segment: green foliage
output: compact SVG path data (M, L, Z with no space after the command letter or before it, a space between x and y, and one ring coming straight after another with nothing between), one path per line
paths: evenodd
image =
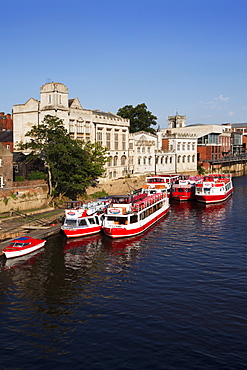
M124 118L130 119L130 132L132 133L140 131L144 131L149 132L155 134L155 129L151 127L151 125L155 125L157 124L156 119L157 121L157 117L153 115L150 111L147 110L147 107L145 103L141 103L143 104L138 104L135 108L131 105L127 105L119 109L117 113L120 116Z
M107 160L105 157L106 150L98 144L84 143L71 139L64 126L62 120L54 116L47 115L39 126L34 125L30 131L25 135L31 138L29 142L20 145L20 149L31 149L31 158L39 158L43 160L46 167L48 175L49 193L53 197L61 195L66 195L69 197L74 198L84 193L86 188L94 184L97 178L104 173L104 164Z
M37 180L44 179L46 178L46 174L44 172L36 171L32 171L28 176L28 180Z
M205 169L204 169L202 164L199 164L197 167L197 171L199 175L204 175L205 173Z
M10 200L6 197L5 196L3 201L6 206L8 204L8 200Z
M22 176L16 176L15 179L15 181L23 181L26 179Z
M102 197L106 197L108 194L103 190L101 191L99 191L92 194L90 194L90 198L96 199Z

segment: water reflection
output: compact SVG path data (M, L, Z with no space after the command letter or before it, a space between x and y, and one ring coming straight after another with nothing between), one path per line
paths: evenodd
M30 265L34 265L37 258L42 255L45 251L45 249L43 248L24 256L6 259L7 258L3 257L3 268L5 269L9 269L23 267Z
M81 269L83 265L87 267L90 265L97 252L101 247L102 243L101 242L101 234L94 235L85 237L72 239L68 239L63 249L64 253L64 257L65 265L68 268L77 269Z

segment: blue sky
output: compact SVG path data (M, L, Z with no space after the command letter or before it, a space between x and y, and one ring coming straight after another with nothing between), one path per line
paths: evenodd
M42 0L0 0L1 10L1 75L0 110L10 114L13 105L25 103L31 97L39 99L40 87L47 82L52 81L64 83L69 88L69 98L78 97L83 107L87 109L98 109L116 113L119 108L129 104L135 106L140 103L145 103L150 111L157 116L160 127L167 128L167 117L176 113L187 115L187 124L199 123L212 124L247 122L247 0L72 0L68 1Z

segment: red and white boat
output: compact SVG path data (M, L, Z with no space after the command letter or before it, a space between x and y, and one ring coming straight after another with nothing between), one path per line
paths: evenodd
M168 198L166 192L160 192L152 195L149 195L144 193L133 195L122 195L113 196L111 205L107 209L103 223L103 232L107 235L113 238L119 238L135 236L143 232L166 214L170 207Z
M146 183L147 184L143 185L143 189L142 191L149 194L153 194L162 192L166 192L168 197L170 197L171 188L172 184L178 181L181 177L181 175L177 174L167 174L165 175L157 175L151 176L146 178Z
M32 237L25 236L21 236L10 241L9 245L4 248L3 247L3 252L7 258L19 257L33 252L41 248L45 245L46 241L46 240L32 238Z
M196 184L202 182L203 178L203 176L191 176L186 179L180 179L177 183L173 183L171 189L171 198L175 200L182 201L195 200L195 188Z
M61 229L65 234L68 238L85 236L95 234L100 232L102 228L103 214L110 199L103 199L95 202L88 203L86 204L81 201L72 201L66 202L65 216L63 224L61 227Z
M231 174L211 174L211 175L204 176L203 182L196 184L195 195L196 200L200 202L208 204L209 203L216 203L224 201L232 195L233 191L233 187Z

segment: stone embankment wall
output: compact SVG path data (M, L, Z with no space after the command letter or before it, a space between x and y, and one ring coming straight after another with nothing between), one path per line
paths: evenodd
M100 182L97 187L91 187L87 189L87 194L89 195L93 194L97 192L103 192L103 191L109 195L115 195L128 194L132 192L134 190L141 188L144 183L145 185L145 180L147 175L141 175L137 176L131 176L129 179L128 177L119 179L112 180L106 179L101 179Z
M29 209L41 208L41 207L45 206L47 201L48 187L44 180L32 180L28 181L13 182L13 187L8 188L0 189L0 213L8 212L12 209L23 211Z

